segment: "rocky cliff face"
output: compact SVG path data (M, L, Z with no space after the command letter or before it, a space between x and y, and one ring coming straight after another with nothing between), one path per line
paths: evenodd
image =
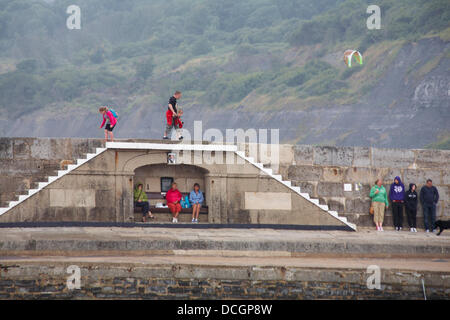
M225 133L225 128L280 128L280 141L307 144L328 144L333 145L420 148L435 142L441 135L450 135L450 61L449 54L450 44L435 37L403 45L389 69L380 76L373 88L356 103L349 105L338 105L331 101L326 105L311 107L305 110L290 109L271 111L262 111L246 108L213 110L207 106L185 106L185 128L193 132L193 120L203 120L203 130L216 127ZM91 114L87 111L81 111L76 113L63 110L57 111L40 110L11 121L2 120L0 134L10 136L102 137L103 133L98 128L101 120L99 114ZM116 132L118 138L161 138L164 129L165 113L164 101L159 105L145 105L126 114L122 112Z

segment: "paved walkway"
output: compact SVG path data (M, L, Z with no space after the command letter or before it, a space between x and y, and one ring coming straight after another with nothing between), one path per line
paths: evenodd
M243 240L248 241L269 240L287 241L291 240L298 241L304 240L315 241L342 241L373 242L390 244L395 243L406 243L450 244L450 231L445 231L439 236L433 233L403 231L399 232L388 230L381 232L366 228L360 228L358 232L332 231L279 230L267 229L214 229L166 228L114 228L66 227L68 228L0 228L0 241L9 240L44 239L85 239L106 240L129 239L149 239L208 240Z
M361 229L357 232L333 231L305 231L261 229L224 229L154 228L87 228L71 227L69 228L6 228L0 229L0 256L14 251L38 254L45 254L49 252L67 252L76 251L80 252L117 251L125 252L140 251L164 251L171 254L188 255L195 251L195 255L246 256L265 256L269 255L286 256L296 256L316 254L339 255L346 254L359 256L373 255L416 257L431 255L438 257L450 257L450 232L446 231L440 236L424 232L412 233L405 231L400 232L392 231L378 232L371 229Z

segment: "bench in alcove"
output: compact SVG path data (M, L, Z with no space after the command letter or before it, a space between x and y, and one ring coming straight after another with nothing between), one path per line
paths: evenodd
M172 216L168 207L163 208L150 205L150 210L155 217L157 222L171 222ZM181 222L190 222L192 215L192 208L182 208L178 220ZM165 195L158 192L146 192L149 201L154 200L163 200L160 202L165 202ZM203 205L200 210L199 217L199 222L208 222L208 206ZM141 221L142 217L142 209L134 206L135 221ZM189 196L189 193L182 193L183 199L185 196ZM155 221L153 220L147 219L147 221Z

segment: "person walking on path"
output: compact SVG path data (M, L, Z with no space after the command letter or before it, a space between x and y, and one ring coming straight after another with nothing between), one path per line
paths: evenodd
M416 225L417 206L418 202L418 196L416 191L417 187L414 183L409 184L409 189L405 194L405 206L408 222L410 229L411 232L417 232Z
M420 200L422 205L424 218L424 223L426 232L430 232L430 230L434 232L434 224L436 220L436 206L439 200L439 194L437 188L432 184L432 180L428 179L425 186L422 187L420 193Z
M178 109L177 102L181 97L182 95L180 91L176 91L173 96L169 98L168 107L167 111L166 112L166 126L164 134L163 139L169 139L171 138L172 130L177 128L176 127L176 123L178 115ZM182 140L182 137L179 137L179 140Z
M372 199L372 203L374 210L374 222L376 226L377 231L384 231L382 226L384 218L384 212L389 206L386 189L384 188L382 179L377 179L374 186L372 187L369 195Z
M393 216L394 226L397 231L401 231L403 226L403 212L405 193L405 188L399 176L394 177L394 183L391 184L390 188L389 197L392 203L392 212Z
M102 129L106 122L105 131L105 144L108 140L108 136L110 139L112 143L114 139L113 131L117 123L117 119L116 119L111 111L106 107L101 107L100 106L99 111L102 115L103 119L102 123L100 127Z

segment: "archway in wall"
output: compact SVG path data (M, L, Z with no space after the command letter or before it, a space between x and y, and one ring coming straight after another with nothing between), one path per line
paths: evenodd
M190 192L193 188L194 183L199 183L203 192L205 189L205 176L209 171L205 169L194 165L179 164L175 165L163 164L154 164L150 165L147 165L136 168L134 172L134 181L133 185L135 186L139 183L143 183L145 192L149 195L151 205L155 205L159 202L161 202L159 195L163 194L162 185L162 178L166 181L171 177L175 183L176 182L181 193L185 194Z

